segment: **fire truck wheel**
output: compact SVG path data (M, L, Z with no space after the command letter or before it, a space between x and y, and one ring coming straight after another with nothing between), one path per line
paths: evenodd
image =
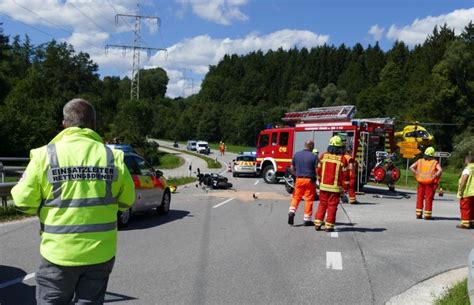
M276 174L274 169L272 165L269 165L265 167L262 172L262 176L265 182L269 184L276 184L278 181L277 177L276 179Z

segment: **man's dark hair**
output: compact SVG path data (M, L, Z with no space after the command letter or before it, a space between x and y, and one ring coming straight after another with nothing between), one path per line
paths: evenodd
M65 128L71 127L75 127L95 129L96 117L96 113L94 108L92 104L85 100L79 98L75 98L68 102L63 108L63 124Z

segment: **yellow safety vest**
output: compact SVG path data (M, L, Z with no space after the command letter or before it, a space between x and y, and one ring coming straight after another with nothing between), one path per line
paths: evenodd
M470 170L470 174L467 180L463 195L463 197L470 197L474 196L474 164L472 163L470 163L466 168ZM461 175L461 177L459 180L459 184L460 184L462 177ZM458 198L460 198L459 193L458 191Z
M124 163L123 151L113 150L103 144L101 137L91 129L72 127L64 130L59 134L46 146L31 150L29 163L23 177L11 192L16 206L30 214L38 214L41 228L41 238L40 253L44 258L53 263L64 266L79 266L103 263L115 256L117 239L117 209L124 210L130 209L135 200L134 184L129 172Z

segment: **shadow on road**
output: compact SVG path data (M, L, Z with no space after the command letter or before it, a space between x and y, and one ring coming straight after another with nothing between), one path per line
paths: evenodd
M432 220L437 221L460 221L460 217L446 217L438 216L434 216Z
M36 286L30 286L21 282L15 283L12 282L9 286L0 289L0 304L5 305L14 305L19 304L26 305L30 305L36 304L35 294ZM0 285L7 283L10 281L21 278L28 274L23 270L15 267L0 265Z
M104 303L108 303L119 302L124 301L137 300L137 298L132 297L116 293L108 292L105 293L105 298Z
M157 216L155 211L151 211L146 213L133 215L130 222L128 226L120 229L121 231L138 230L154 227L168 223L174 221L182 219L185 217L192 217L189 211L179 210L170 210L167 215Z
M382 189L368 186L364 186L363 191L364 192L367 194L376 194L389 196L408 195L416 195L416 192L410 191L391 191L387 189Z
M370 233L377 233L381 232L386 231L386 228L372 228L354 227L344 227L340 228L337 228L337 231L340 232L353 232Z

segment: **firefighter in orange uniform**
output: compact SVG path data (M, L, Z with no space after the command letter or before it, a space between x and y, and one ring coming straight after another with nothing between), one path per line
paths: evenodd
M344 156L344 157L348 163L349 184L345 186L345 190L348 194L349 198L349 203L352 204L357 204L358 202L356 199L356 194L357 172L357 165L356 161L352 156L352 149L348 148Z
M335 136L330 139L329 144L328 151L321 156L317 171L320 183L320 201L314 222L316 231L319 231L324 221L325 221L325 230L328 232L333 232L336 218L337 207L340 201L340 197L345 187L349 184L348 175L348 163L344 155L344 147L341 139L339 136Z
M417 219L421 219L423 215L423 210L424 208L425 220L432 220L432 206L433 200L436 190L436 181L440 176L442 172L441 167L436 159L434 159L434 155L435 151L433 147L429 147L425 150L423 158L416 161L410 168L418 183L416 207L416 215Z

